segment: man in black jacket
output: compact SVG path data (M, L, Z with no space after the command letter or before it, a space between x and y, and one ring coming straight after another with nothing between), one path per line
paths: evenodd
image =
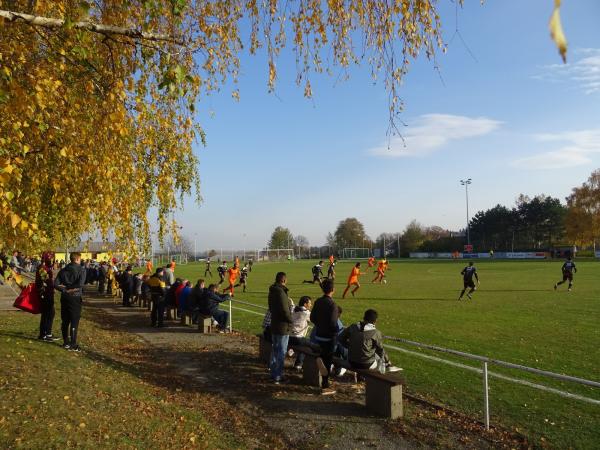
M230 295L222 295L217 292L217 284L210 284L208 288L203 290L198 303L198 309L200 314L211 317L218 322L220 331L224 331L227 327L229 315L227 311L219 309L219 304L226 301L230 300Z
M289 338L289 331L290 327L293 322L291 312L291 301L288 296L287 279L285 272L279 272L276 276L275 283L269 288L268 300L269 310L271 314L271 318L270 327L272 343L272 351L270 361L270 369L271 377L276 384L282 382L285 357L287 350Z
M165 301L166 285L163 279L164 275L164 269L160 266L151 277L145 282L149 289L152 302L151 319L151 323L153 327L162 327L163 325L165 306Z
M133 293L134 283L131 266L127 266L126 270L125 270L121 276L120 284L123 295L123 299L122 304L126 307L131 307L131 298Z
M338 332L338 327L339 309L332 297L334 292L334 282L330 279L326 279L320 284L324 295L315 301L310 317L311 322L315 325L315 334L314 338L321 348L321 357L325 367L326 375L323 375L322 392L323 395L335 394L335 390L329 387L329 378L333 361L333 356L336 345L336 340Z
M69 350L79 352L80 348L77 344L77 332L82 310L82 289L85 283L86 272L84 267L81 266L81 253L71 253L70 258L71 262L60 271L57 276L54 285L55 289L61 292L61 330L64 343L63 347Z

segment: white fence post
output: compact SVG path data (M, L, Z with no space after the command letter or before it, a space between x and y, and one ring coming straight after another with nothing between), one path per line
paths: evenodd
M233 330L232 323L232 302L230 298L229 305L229 331L231 334Z
M485 423L485 427L486 431L489 431L490 416L489 413L489 398L488 375L488 363L483 361L483 373L484 395L484 405Z

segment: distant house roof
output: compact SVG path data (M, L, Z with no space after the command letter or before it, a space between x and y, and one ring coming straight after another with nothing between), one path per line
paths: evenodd
M68 248L69 252L83 252L100 253L112 251L115 251L115 244L108 242L108 243L100 241L101 242L89 242L80 244L74 248ZM60 253L64 252L64 248L55 249L55 252Z

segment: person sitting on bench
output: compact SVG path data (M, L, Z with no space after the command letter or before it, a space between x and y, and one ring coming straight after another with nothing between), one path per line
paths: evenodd
M210 284L208 288L202 293L198 306L199 313L205 316L212 316L213 319L217 321L220 331L226 330L229 316L227 311L219 309L219 304L226 301L230 300L230 295L222 295L217 292L217 284Z
M313 352L318 353L320 352L320 346L317 344L310 341L306 336L309 327L310 317L310 311L312 304L311 298L308 296L304 296L300 298L298 306L294 307L292 313L292 320L293 322L290 328L289 334L288 346L291 347L301 346L310 348ZM301 352L297 352L294 368L301 371L304 359L304 354Z
M343 345L348 348L348 359L352 368L359 369L370 369L385 368L385 372L393 372L402 370L392 365L383 347L383 335L375 326L378 316L377 312L372 309L365 311L363 321L351 325L343 330L339 337L339 342Z

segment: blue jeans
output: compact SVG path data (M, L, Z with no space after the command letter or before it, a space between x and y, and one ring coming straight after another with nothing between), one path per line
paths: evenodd
M270 361L270 366L271 378L274 380L280 380L283 376L284 363L288 345L289 335L280 335L272 334L272 349Z

